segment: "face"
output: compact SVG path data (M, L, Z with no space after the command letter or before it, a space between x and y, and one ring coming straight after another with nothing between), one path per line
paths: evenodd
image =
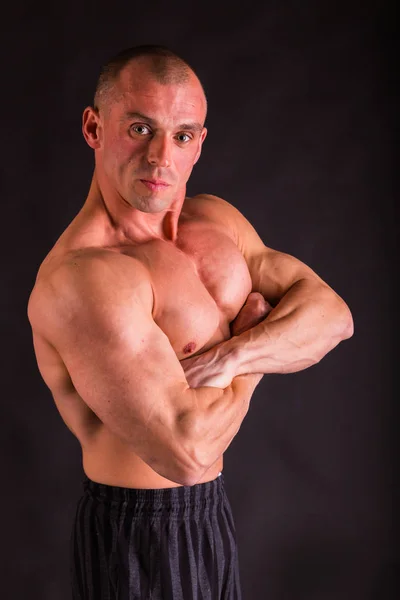
M117 194L133 207L148 213L157 213L181 203L185 197L186 185L194 165L198 160L207 131L203 126L206 112L206 104L204 94L200 84L193 74L185 84L162 85L153 79L139 66L130 66L121 73L114 99L108 106L108 110L100 109L98 114L92 109L86 109L87 124L96 130L96 139L93 146L85 135L87 141L96 151L96 169L108 190Z

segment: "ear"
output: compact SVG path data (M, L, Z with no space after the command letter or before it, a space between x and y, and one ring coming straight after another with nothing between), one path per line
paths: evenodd
M93 149L98 149L101 144L101 130L102 128L98 111L92 107L88 106L83 112L82 121L82 132L85 139L89 146Z
M207 135L207 129L205 128L204 127L200 136L198 150L196 154L195 159L193 164L196 164L200 157L202 148L202 145Z

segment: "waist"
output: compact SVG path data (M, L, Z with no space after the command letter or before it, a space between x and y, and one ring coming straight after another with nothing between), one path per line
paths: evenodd
M181 487L181 484L170 480L157 473L124 443L112 436L104 429L91 444L82 447L83 470L85 475L89 480L111 486L138 489L153 489ZM198 483L205 483L215 479L223 469L223 454L216 463L204 473Z
M172 512L180 512L186 509L205 508L209 506L215 506L225 493L224 478L222 471L215 479L204 483L199 483L192 486L184 486L165 488L143 489L108 485L94 481L85 475L83 482L84 494L99 502L116 505L121 504L136 513L150 512L160 514L164 511Z

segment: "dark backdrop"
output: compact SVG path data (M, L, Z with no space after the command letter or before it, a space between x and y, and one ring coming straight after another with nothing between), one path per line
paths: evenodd
M266 2L261 7L214 3L214 8L180 3L102 3L67 4L61 17L30 2L8 7L1 24L1 203L3 255L1 310L3 348L2 375L2 575L0 585L3 599L69 600L68 548L71 526L83 479L79 444L64 425L36 367L26 307L39 264L84 202L92 174L93 156L80 133L81 111L90 102L101 62L121 48L140 43L164 43L183 55L200 72L209 100L208 137L189 184L189 194L204 192L220 195L238 207L256 228L267 246L293 254L308 264L348 302L355 320L355 334L315 366L298 374L265 376L254 396L248 415L225 457L225 480L236 521L244 600L388 600L394 598L397 560L393 509L395 500L393 351L396 212L394 202L393 119L395 111L391 77L392 17L384 3Z

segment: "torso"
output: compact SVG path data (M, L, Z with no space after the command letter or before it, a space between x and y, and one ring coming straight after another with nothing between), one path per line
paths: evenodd
M203 352L230 337L229 323L235 318L251 290L251 279L245 260L226 228L196 213L196 202L201 202L201 197L185 200L178 224L177 242L155 240L139 245L110 247L110 252L116 252L137 258L145 263L151 275L154 296L153 319L167 336L179 360ZM83 470L89 478L100 483L133 488L155 488L178 487L178 484L163 477L152 469L123 442L110 432L76 392L64 363L54 347L40 334L39 328L32 323L34 345L39 369L52 394L57 407L65 423L82 445ZM57 242L43 262L39 270L36 285L69 254L96 245L96 232L88 233L87 224L78 215ZM199 483L214 480L223 469L223 455L203 476ZM99 249L105 246L98 243Z

